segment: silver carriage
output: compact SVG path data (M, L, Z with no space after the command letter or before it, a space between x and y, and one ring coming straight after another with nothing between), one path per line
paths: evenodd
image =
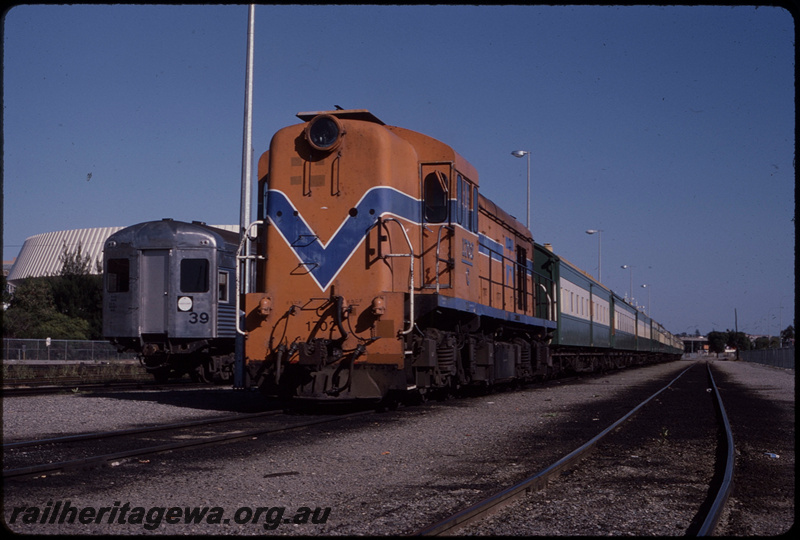
M193 379L203 381L226 381L230 379L234 358L236 328L235 267L238 234L198 222L189 223L166 219L137 224L118 231L106 240L104 250L103 335L120 349L136 351L146 369L159 381L189 373Z

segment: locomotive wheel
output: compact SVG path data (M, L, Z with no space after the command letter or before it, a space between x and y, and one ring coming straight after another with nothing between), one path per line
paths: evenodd
M421 390L417 389L405 393L402 398L403 404L407 406L421 405L427 401L427 397L425 392Z
M213 360L209 357L203 357L197 366L189 371L190 378L195 382L206 383L210 383L214 375L212 370Z
M157 383L165 383L169 380L170 372L171 371L169 367L164 368L160 368L151 372L154 378Z
M221 370L213 373L212 379L215 384L224 384L230 382L232 377L232 372L225 370Z
M397 396L391 393L389 393L377 404L375 408L377 412L395 411L399 406L399 402Z

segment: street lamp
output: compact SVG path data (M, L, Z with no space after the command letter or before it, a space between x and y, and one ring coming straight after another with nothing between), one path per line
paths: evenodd
M521 158L527 155L527 209L526 226L530 232L530 151L516 150L511 152L514 157Z
M601 236L602 230L589 229L585 232L590 235L597 233L598 235L598 282L602 282L602 276L601 253Z
M641 285L642 288L646 288L648 292L648 308L647 312L648 316L652 317L652 315L650 307L650 286L646 284Z
M629 301L633 303L632 288L632 266L630 265L622 265L621 268L624 269L629 269L630 284L629 285L629 292L630 296Z

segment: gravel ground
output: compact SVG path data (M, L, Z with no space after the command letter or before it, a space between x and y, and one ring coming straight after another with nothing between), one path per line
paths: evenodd
M741 362L715 362L713 366L723 373L716 381L732 427L736 452L736 466L734 476L734 489L716 533L722 536L763 536L784 534L794 524L795 512L795 371Z
M176 389L165 390L140 390L105 393L101 392L12 397L3 399L3 438L5 442L20 440L31 440L67 434L85 433L145 426L188 420L223 416L238 412L252 412L265 407L256 400L257 396L234 392L225 388L193 389Z
M408 534L449 512L479 500L540 469L596 434L688 366L689 362L676 362L569 382L558 382L515 391L407 408L280 435L202 449L162 454L143 461L132 459L115 466L78 473L66 473L36 479L10 480L4 482L4 518L13 532L48 534L285 534ZM4 437L9 440L165 422L223 414L233 411L250 412L260 406L249 394L220 390L56 396L4 399ZM732 375L753 382L751 371L765 371L774 378L791 381L780 392L792 394L780 407L794 406L793 371L737 364ZM80 510L108 508L99 518L91 519L87 510L83 522L49 523L50 508L68 506ZM186 508L211 508L200 523L185 523ZM748 515L746 499L737 499L738 522ZM793 415L791 451L782 449L782 465L793 459ZM764 382L762 392L771 392L777 383ZM793 511L794 484L792 478L790 505ZM761 534L755 524L747 534ZM8 523L16 508L16 522ZM607 494L621 499L626 494Z
M707 494L714 471L716 440L717 431L716 414L704 366L697 365L596 446L593 452L576 466L564 472L544 489L521 498L490 517L470 525L457 533L468 535L529 535L533 536L584 535L604 535L667 536L689 534L695 536L700 525L693 520Z

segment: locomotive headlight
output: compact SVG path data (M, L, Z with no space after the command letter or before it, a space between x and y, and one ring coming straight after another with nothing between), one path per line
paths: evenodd
M305 129L305 136L311 146L317 150L326 151L332 150L339 144L343 131L339 120L332 116L328 115L322 115L311 120Z
M258 310L258 314L262 316L265 320L268 318L271 312L272 308L272 301L270 297L263 297L259 303Z
M375 297L372 302L371 307L372 312L374 316L379 317L385 314L386 310L386 306L384 298L380 297Z
M183 296L178 298L178 310L184 312L192 311L193 303L192 297L187 296Z

